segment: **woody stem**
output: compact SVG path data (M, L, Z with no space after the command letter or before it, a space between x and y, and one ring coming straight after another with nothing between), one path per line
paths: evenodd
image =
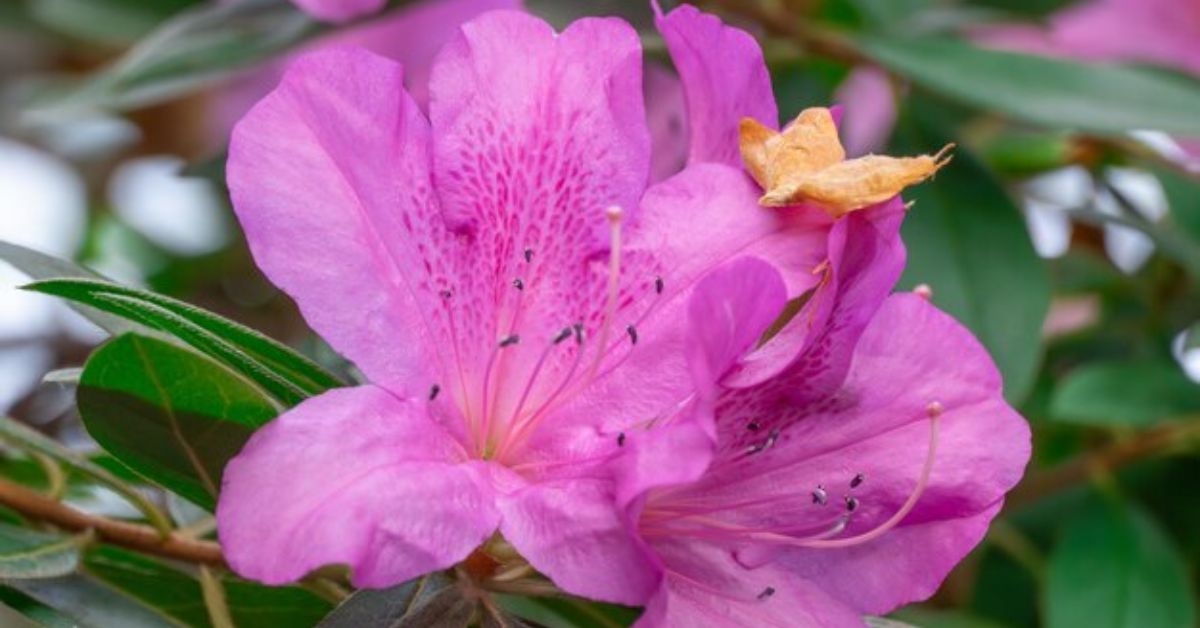
M189 562L224 567L224 560L220 546L215 542L186 538L176 533L164 538L153 527L114 520L81 512L15 483L0 479L0 503L32 519L52 524L62 529L79 532L91 530L105 542L154 555Z

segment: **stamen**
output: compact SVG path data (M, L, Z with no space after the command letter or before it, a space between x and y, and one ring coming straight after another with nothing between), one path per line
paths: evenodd
M622 432L618 434L617 441L619 447L623 447L625 443L626 439L626 433Z
M758 421L752 421L746 425L749 431L758 431L761 427Z
M846 508L847 512L854 512L858 508L859 502L857 498L848 495L845 499Z
M439 291L439 296L444 300L449 300L453 295L452 291L448 290L443 290Z
M757 600L764 600L774 595L776 591L773 587L767 586L764 590L757 595Z
M865 479L865 475L860 472L855 475L850 482L850 488L852 489L856 488L862 484Z
M638 333L636 327L633 325L628 325L626 328L627 333L629 336L632 344L636 345L638 341Z
M770 432L766 440L762 443L752 445L747 448L744 455L751 455L763 452L773 447L777 440L781 434L780 430L776 429Z
M441 389L439 384L434 384L431 388L429 394L429 401L435 400L439 394Z
M621 224L623 216L623 210L618 206L613 205L605 210L606 216L609 222L611 236L609 270L607 289L607 302L598 337L596 357L583 380L582 386L586 387L593 380L606 353L608 337L612 322L616 312L619 294L619 284L621 265Z
M525 284L521 278L515 278L512 283L513 287L519 291L524 290Z
M826 505L828 496L823 486L819 485L812 491L812 502L822 506Z
M523 252L523 256L526 263L531 263L533 256L534 251L530 248L525 248Z
M943 405L935 400L926 408L930 421L930 435L926 458L915 488L900 509L887 520L875 528L865 533L853 537L834 539L782 539L786 543L803 547L828 549L850 547L871 541L881 536L896 526L912 511L925 489L930 478L937 451L939 428L939 418L943 411ZM850 511L855 509L850 507L852 498L848 498L846 507ZM857 500L853 500L855 507L857 507Z
M662 294L664 290L665 286L663 278L659 276L654 279L654 285L656 294Z
M552 343L556 345L560 344L568 339L572 336L573 332L572 327L565 327L554 339Z
M515 334L510 334L499 341L498 346L502 348L514 345L519 343L520 339L519 335Z
M491 433L491 414L489 410L490 398L489 390L493 372L500 350L519 343L520 337L516 334L509 334L498 341L497 346L491 353L484 371L483 379L481 424L479 436L480 440L478 444L481 448L479 453L483 454L486 450Z

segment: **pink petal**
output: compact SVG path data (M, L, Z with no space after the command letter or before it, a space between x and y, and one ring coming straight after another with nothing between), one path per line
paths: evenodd
M651 180L657 182L677 173L686 165L688 154L688 129L686 103L682 83L673 73L656 63L647 62L644 72L644 86L646 107L652 147L651 170Z
M560 588L575 594L610 602L632 605L642 604L657 586L660 574L651 554L647 552L616 505L612 485L602 480L579 479L544 483L532 485L502 499L499 505L504 517L501 532L538 571L550 577Z
M698 284L688 303L688 322L692 340L689 346L689 357L697 383L701 385L718 382L725 372L757 343L768 326L781 315L787 300L786 288L780 275L771 265L757 258L740 258L713 271Z
M923 546L870 542L847 549L796 550L796 561L817 560L831 570L842 555L859 570L847 579L890 569L899 552L913 552L926 568L906 580L888 581L889 591L872 591L859 601L862 611L881 612L902 600L915 599L935 589L950 567L976 543L1003 495L1019 480L1030 454L1029 427L1003 400L999 375L985 351L966 330L915 294L889 297L858 343L848 376L836 395L798 407L788 400L788 385L783 379L755 389L734 391L717 405L722 452L704 479L686 490L689 495L702 495L707 502L754 505L727 511L743 525L809 527L814 534L830 526L845 495L857 498L858 506L841 536L851 537L873 529L896 513L914 490L928 451L930 436L929 404L941 404L939 445L929 481L916 506L890 534L911 526L928 526L941 536ZM779 553L779 548L763 546L742 556L750 564ZM760 443L767 429L776 434L771 447L748 456L746 448ZM829 505L815 504L809 494L820 485L829 493ZM860 472L866 480L852 491L849 481ZM878 563L865 572L862 561L868 555ZM757 423L758 431L746 429L751 420Z
M844 116L839 128L843 143L849 156L855 157L883 150L895 124L897 115L896 99L888 74L878 68L863 66L854 70L838 87L834 99L844 107Z
M315 18L329 22L342 22L378 11L386 4L386 0L291 0L294 4Z
M666 575L663 584L648 603L635 628L687 628L703 626L749 626L779 628L802 626L817 628L843 628L865 625L860 615L813 584L770 565L750 571L738 565L726 551L702 544L665 540L653 545L665 564Z
M518 9L521 0L424 0L403 7L362 25L339 30L305 47L307 51L344 45L356 45L401 62L405 71L404 82L407 90L420 107L426 107L428 100L428 78L434 57L444 44L455 34L463 23L485 11L496 9ZM277 85L289 60L293 60L299 55L292 55L282 61L271 63L241 75L224 85L217 96L211 122L214 147L223 147L231 130L238 120Z
M647 266L625 271L630 283L648 288L619 313L619 324L636 323L638 343L620 343L593 383L559 411L531 448L543 450L540 455L588 456L596 447L609 447L622 431L657 416L674 414L697 389L687 360L688 329L679 322L686 320L688 301L697 284L714 269L740 256L752 256L770 261L782 278L790 299L801 294L817 281L812 272L823 256L829 222L822 212L765 209L757 204L759 192L750 179L734 168L713 164L699 164L649 189L642 203L642 211L628 233L625 254L631 260L650 260ZM662 294L653 289L656 277L662 279Z
M386 587L430 571L445 568L464 558L496 529L499 519L485 474L472 463L467 463L460 445L425 415L424 403L401 402L382 389L370 386L332 391L306 401L259 430L225 469L217 514L219 536L228 561L239 574L269 584L292 582L324 564L350 565L356 587Z
M740 167L741 163L738 141L738 124L743 117L751 117L772 128L778 128L778 112L767 68L757 41L745 31L724 25L716 16L704 13L690 5L682 5L663 17L655 2L657 26L666 43L684 87L687 100L690 131L689 163L714 162Z
M357 48L316 52L295 62L278 89L257 105L236 127L231 143L227 174L234 207L259 268L295 300L308 323L338 351L358 365L370 380L404 396L424 396L430 387L431 365L450 371L444 362L445 324L429 314L441 310L437 283L472 274L460 267L471 259L460 253L463 244L447 234L432 192L428 125L402 87L402 71L398 64Z
M776 335L759 350L745 359L723 382L726 386L743 387L764 381L787 368L792 374L792 397L798 401L817 398L835 389L841 382L860 335L892 290L904 267L906 252L898 231L904 214L903 201L898 197L875 207L848 215L837 222L829 233L826 265L821 280L800 312Z

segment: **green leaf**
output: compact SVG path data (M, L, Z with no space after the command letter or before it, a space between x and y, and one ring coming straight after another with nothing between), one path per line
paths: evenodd
M233 371L207 357L165 340L127 333L108 342L93 353L85 367L77 397L80 414L90 434L105 449L138 473L210 511L214 508L222 470L256 429L274 417L279 410L263 392Z
M87 553L84 568L88 575L110 588L179 624L207 628L211 625L205 605L200 581L192 575L163 562L111 546L98 546ZM281 626L312 626L331 609L332 605L300 587L267 587L227 576L221 579L230 615L238 628L273 628Z
M57 32L91 42L106 44L125 45L150 31L156 24L176 11L194 4L197 0L158 0L154 2L145 2L141 0L40 0L29 4L30 15L39 23Z
M288 347L249 328L184 302L150 292L98 280L76 279L52 279L29 284L26 289L56 296L131 320L147 327L167 333L221 361L252 381L287 405L294 405L305 398L344 384L337 377Z
M348 598L318 624L318 628L357 628L361 626L376 626L382 628L421 628L427 626L443 626L450 628L465 626L476 608L475 601L466 597L456 581L443 573L434 573L391 588L379 590L361 590Z
M1084 510L1067 527L1050 557L1046 590L1046 627L1051 628L1174 628L1196 625L1195 604L1190 590L1187 569L1178 550L1160 527L1144 513L1131 504L1121 509L1111 506L1098 506Z
M969 151L960 148L955 151L953 162L937 174L936 179L906 191L905 198L916 202L906 217L902 233L908 250L908 263L900 284L906 288L925 283L933 289L933 302L969 328L987 348L1004 377L1006 398L1014 403L1024 398L1031 389L1041 354L1041 329L1050 301L1050 285L1045 267L1034 251L1019 211L999 183ZM902 155L930 152L950 141L935 130L936 126L911 117L897 130Z
M1118 134L1137 129L1149 129L1189 136L1200 136L1200 81L1159 69L1090 64L986 49L958 40L935 38L906 39L881 37L863 38L856 41L861 50L876 62L931 91L989 111L998 111L1022 120L1055 128L1075 129L1102 134Z
M1092 425L1132 426L1149 427L1160 420L1200 413L1200 385L1188 379L1181 369L1169 362L1113 362L1092 364L1075 369L1058 386L1052 399L1050 411L1053 418L1067 422Z
M0 260L7 262L19 271L35 280L58 278L70 278L103 279L100 275L66 260L58 258L12 243L0 241ZM139 327L122 318L83 306L72 306L83 316L111 334L115 335L129 331L136 331Z
M40 532L6 524L0 524L0 579L27 579L48 578L72 573L78 567L81 547L90 540L91 535L67 536Z
M48 457L74 471L113 490L132 505L137 508L154 527L164 534L170 533L170 524L161 512L146 496L106 469L35 430L9 418L0 416L0 438L16 445L27 451L34 452Z

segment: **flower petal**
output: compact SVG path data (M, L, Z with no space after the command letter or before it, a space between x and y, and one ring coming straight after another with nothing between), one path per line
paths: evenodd
M651 169L651 181L655 182L663 180L681 171L686 164L689 149L686 105L682 82L673 73L656 63L648 62L644 70L644 88L647 114L652 146Z
M780 275L770 264L754 257L743 257L718 268L702 280L691 295L688 307L688 322L693 341L689 345L690 360L697 384L716 383L727 370L755 345L769 325L781 315L787 300L786 288Z
M323 21L332 22L343 22L378 11L386 4L386 0L291 0L295 5L310 15Z
M865 625L862 618L839 600L829 596L813 584L771 565L749 571L736 563L726 551L707 545L666 540L653 545L665 564L666 574L662 585L647 605L635 628L692 628L698 626L758 626L776 628L791 628L795 626L810 626L814 628L842 628Z
M338 49L305 55L292 66L279 87L240 121L232 137L227 174L234 206L257 264L274 283L294 298L308 323L338 351L355 363L373 381L405 397L423 395L428 391L430 366L440 363L448 334L429 312L439 312L435 273L457 277L470 272L454 268L462 245L447 234L432 194L428 125L402 87L402 70L398 64L360 49Z
M710 162L739 166L738 125L743 118L750 117L773 129L778 126L778 112L769 74L757 41L745 31L724 25L716 16L704 13L690 5L682 5L664 16L655 2L657 26L665 41L677 71L683 82L687 100L690 132L689 163Z
M560 588L575 594L610 602L632 605L644 603L658 584L660 573L653 559L632 531L630 524L617 508L611 482L593 479L575 479L531 485L501 499L499 505L504 518L500 531L536 569L550 577Z
M326 564L349 564L356 586L377 588L392 585L433 570L445 568L466 557L496 529L499 519L485 474L465 460L461 447L424 413L424 404L400 401L379 387L337 389L306 401L259 430L225 469L217 513L219 537L230 565L241 575L272 585L293 581Z
M839 391L823 399L799 405L790 402L785 379L758 388L732 391L718 406L721 454L703 480L687 489L688 495L702 495L707 504L751 504L722 510L745 526L823 531L846 509L842 497L855 497L855 508L839 538L849 538L872 530L896 514L914 491L931 444L930 404L939 404L938 446L928 483L908 515L886 537L910 526L937 525L947 542L918 545L879 544L877 539L849 548L795 551L800 562L822 552L855 560L864 554L875 557L881 570L901 552L914 552L924 560L925 571L858 610L880 612L897 600L913 599L934 589L949 568L973 546L1002 496L1019 480L1030 454L1029 427L1003 400L999 375L985 351L965 329L917 295L908 294L889 297L858 343L848 375ZM776 434L770 448L745 456L746 447L762 439L745 428L752 421ZM778 556L779 546L768 546L749 554L748 563L756 564L755 554ZM819 485L829 494L829 504L817 503L809 495ZM835 558L823 558L828 566Z
M839 220L828 235L826 264L823 269L821 281L799 313L757 351L746 358L723 382L728 387L745 387L762 382L788 368L793 372L792 397L798 402L819 397L837 388L844 376L859 337L892 290L904 267L906 253L899 231L904 212L902 200L895 198L889 202Z

